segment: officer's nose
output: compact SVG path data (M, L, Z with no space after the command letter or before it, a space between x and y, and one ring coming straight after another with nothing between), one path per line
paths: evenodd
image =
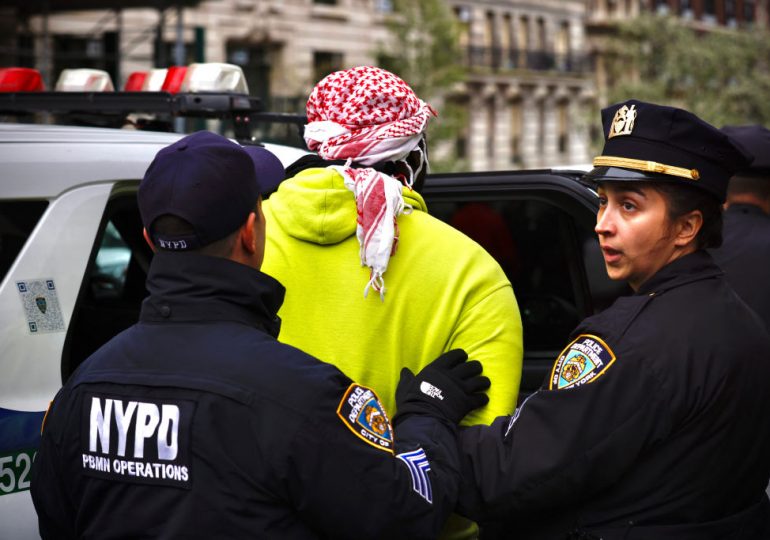
M602 207L601 205L597 214L597 219L595 227L595 231L597 235L602 236L610 235L614 229L611 214L612 213L607 211L607 202Z

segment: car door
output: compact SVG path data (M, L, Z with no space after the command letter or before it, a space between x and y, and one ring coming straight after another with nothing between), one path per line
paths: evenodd
M482 245L499 263L511 281L519 306L523 325L524 355L520 400L539 388L561 350L567 345L570 332L584 318L604 308L626 290L626 285L610 281L606 274L594 228L598 199L595 192L580 182L580 172L526 171L434 175L428 178L424 191L429 213L459 229Z
M3 250L6 260L13 259L0 283L0 342L3 350L0 359L0 538L24 539L37 537L37 523L29 492L31 467L39 445L41 424L47 405L61 385L60 364L62 346L93 237L103 206L111 190L108 183L93 183L70 189L54 198L6 199L2 205L11 211L3 215L18 226L1 235L3 244L6 239L13 239L19 249Z

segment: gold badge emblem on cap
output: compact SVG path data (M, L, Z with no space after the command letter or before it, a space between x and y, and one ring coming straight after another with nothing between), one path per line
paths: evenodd
M630 135L633 129L637 113L634 104L630 108L625 105L617 110L612 121L610 131L608 135L608 140L619 135Z

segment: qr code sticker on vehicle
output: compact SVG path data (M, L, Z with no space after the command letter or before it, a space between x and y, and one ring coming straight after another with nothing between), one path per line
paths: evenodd
M23 306L28 331L32 334L38 334L65 331L65 327L54 280L50 279L40 279L38 280L20 281L16 283Z

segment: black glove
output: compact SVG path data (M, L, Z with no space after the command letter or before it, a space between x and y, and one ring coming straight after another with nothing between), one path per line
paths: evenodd
M398 386L396 390L396 403L397 413L393 420L395 425L399 418L411 414L427 414L433 416L439 416L456 424L469 412L488 403L488 397L483 391L490 387L490 380L482 374L482 364L475 360L467 362L467 353L461 349L454 349L440 356L421 370L416 376L407 368L402 369Z

